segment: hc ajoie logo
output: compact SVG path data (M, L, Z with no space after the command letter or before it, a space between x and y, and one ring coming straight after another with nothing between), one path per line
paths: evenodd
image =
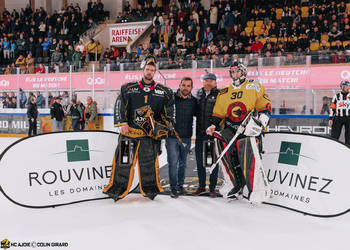
M5 249L5 250L9 248L10 248L10 243L8 239L5 239L1 241L0 249L1 247L1 249Z

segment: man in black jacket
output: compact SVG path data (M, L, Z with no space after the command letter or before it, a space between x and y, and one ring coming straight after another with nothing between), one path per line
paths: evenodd
M213 139L213 137L206 135L206 130L210 125L209 121L212 115L212 113L216 100L219 91L216 86L216 76L211 73L207 73L203 78L203 85L204 87L199 90L197 94L196 123L196 134L195 151L196 155L197 169L199 181L199 186L194 195L199 195L205 193L206 179L206 169L203 163L203 143L207 140ZM210 176L210 182L209 187L210 193L210 197L215 198L217 195L215 189L217 183L218 169L216 167Z
M61 98L59 97L57 97L52 105L50 110L52 126L53 126L53 132L59 131L63 131L63 126L62 121L63 123L64 113L63 108L61 104Z
M82 104L80 100L77 100L77 107L80 113L81 119L80 117L79 124L79 130L84 130L85 126L85 120L84 115L85 107L83 103Z
M71 102L71 105L69 111L69 115L71 116L72 122L71 126L74 132L79 131L80 131L80 126L79 121L81 118L81 112L80 112L78 107L77 102L74 98Z
M193 88L193 80L189 77L184 77L181 81L178 91L174 95L176 112L175 113L175 128L183 144L177 139L175 135L169 136L166 141L167 156L169 172L169 178L171 190L171 197L176 198L180 195L184 195L186 192L183 187L185 176L186 162L188 153L191 146L191 142L193 122L193 118L195 114L196 106L196 99L192 96L191 92ZM183 146L186 145L186 148Z
M38 111L36 103L36 97L32 95L30 103L29 102L27 110L27 114L29 121L29 125L28 136L31 136L33 132L33 135L36 135L37 133L37 123Z

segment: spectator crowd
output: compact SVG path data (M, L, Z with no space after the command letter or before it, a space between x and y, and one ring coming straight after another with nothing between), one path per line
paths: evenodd
M112 47L104 49L99 41L90 40L89 44L83 44L80 38L84 32L95 27L97 23L109 16L100 0L93 2L89 0L86 11L82 11L79 4L71 4L65 9L50 15L42 8L32 11L29 5L19 12L6 10L2 13L0 23L0 65L5 65L2 73L7 74L24 73L68 72L71 64L76 71L84 65L85 61L100 61L100 69L109 64L112 70L120 70L120 65L124 63L124 70L139 70L138 64L149 54L156 55L160 69L192 68L195 64L197 68L218 67L226 67L236 60L243 60L248 66L257 66L259 57L264 59L264 65L273 65L273 56L279 56L285 65L305 63L305 55L311 55L312 63L339 63L350 62L350 24L349 20L350 0L276 0L255 1L251 0L214 1L207 10L199 0L138 0L134 9L127 0L122 10L117 15L117 22L129 22L151 20L153 27L148 43L138 45L137 51L129 52L122 48Z
M26 93L20 88L17 95L14 91L8 92L4 91L0 97L0 108L6 109L7 108L27 108L30 103L30 100L32 96L36 97L36 104L38 108L45 108L46 106L46 100L48 103L48 107L51 107L54 103L57 98L60 98L62 101L62 105L65 111L66 110L68 109L70 97L67 91L63 91L62 93L58 93L55 97L49 90L48 94L48 98L44 97L44 95L39 91Z
M68 66L72 65L77 69L83 65L85 56L83 56L86 52L80 38L86 31L95 27L98 22L102 21L109 16L109 12L105 11L103 3L99 0L93 2L89 0L86 11L82 11L78 3L69 5L67 8L60 11L54 10L52 14L47 13L45 9L41 7L33 12L28 3L25 9L21 9L19 12L15 9L11 12L6 9L0 14L0 62L3 74L16 74L19 67L21 73L45 73L45 66L49 66L49 71L53 72L59 67L59 71L68 71Z
M249 65L256 66L259 57L263 57L265 65L274 64L270 57L277 56L283 58L285 64L297 64L299 58L311 55L313 63L337 63L350 62L350 24L349 20L350 6L350 1L310 0L274 1L270 0L256 1L248 0L216 1L206 10L200 1L166 1L159 1L152 7L148 1L140 1L136 9L132 9L128 1L124 7L120 20L128 21L126 16L144 18L153 13L152 22L154 27L151 33L149 43L139 45L137 52L129 53L114 47L105 50L102 56L102 65L108 63L112 65L112 69L119 70L120 63L126 63L126 69L138 69L129 63L138 63L149 54L155 55L160 63L160 68L171 69L192 67L194 61L200 67L210 67L208 60L214 60L214 67L227 67L231 62L243 57Z

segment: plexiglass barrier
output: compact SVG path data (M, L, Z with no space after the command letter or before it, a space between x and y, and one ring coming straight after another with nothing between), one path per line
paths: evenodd
M350 69L349 64L313 64L313 56L307 56L265 57L259 57L255 55L248 55L241 57L235 55L228 59L223 55L211 60L161 60L157 63L158 70L154 78L158 82L166 85L174 90L178 88L180 82L183 77L191 77L194 82L193 96L202 85L202 76L208 71L216 74L218 88L222 87L231 83L228 67L235 60L240 61L249 67L247 77L251 79L257 79L266 89L271 99L274 114L289 114L293 115L304 114L311 115L328 114L329 108L329 99L338 91L341 80L350 79ZM75 72L73 66L65 67L46 68L46 73L38 74L21 74L19 69L15 75L2 75L0 82L0 89L3 93L3 103L12 99L20 94L21 88L28 98L31 92L36 96L39 90L44 99L39 106L48 108L56 96L63 95L68 102L73 98L77 99L85 103L87 96L91 96L98 104L99 110L113 109L115 100L122 84L132 81L139 81L142 77L142 72L140 68L140 63L127 63L119 62L109 63L102 62L88 65L88 72ZM19 100L15 107L20 108ZM7 104L2 106L7 109Z

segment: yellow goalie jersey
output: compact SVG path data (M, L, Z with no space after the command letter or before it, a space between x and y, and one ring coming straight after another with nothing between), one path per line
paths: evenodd
M233 84L230 85L221 89L217 97L212 116L212 124L217 126L225 121L233 125L239 125L244 119L249 112L255 108L259 113L262 112L266 113L271 114L271 102L264 88L258 81L254 80L250 80L246 79L244 83L237 87L233 86Z

